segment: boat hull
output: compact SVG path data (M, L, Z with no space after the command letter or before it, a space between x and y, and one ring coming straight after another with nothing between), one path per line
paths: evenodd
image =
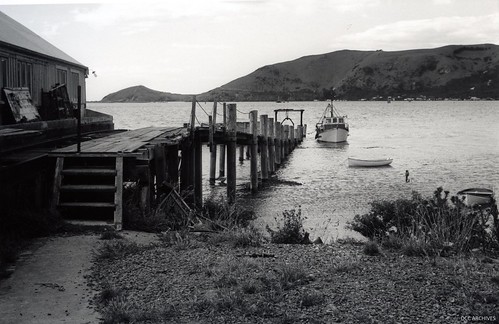
M391 164L393 160L391 159L385 159L367 160L351 158L348 158L348 163L350 167L378 167L387 166Z
M470 188L458 192L457 194L463 203L468 206L481 205L485 205L490 203L493 196L493 190L485 188Z
M346 142L348 137L348 131L345 129L341 128L338 128L334 129L327 130L320 132L317 136L317 140L320 142L337 143Z

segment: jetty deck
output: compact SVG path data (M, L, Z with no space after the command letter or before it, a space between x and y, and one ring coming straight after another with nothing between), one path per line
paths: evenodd
M184 197L185 203L194 208L203 207L203 170L202 165L203 145L208 144L210 159L209 181L214 185L216 179L226 179L228 203L234 203L236 196L236 163L238 154L240 163L250 159L250 191L256 193L261 183L267 181L306 135L306 125L283 124L267 115L259 115L256 110L249 112L249 122L237 122L236 104L223 104L223 122L216 123L217 103L215 103L207 125L195 126L195 114L197 102L193 99L190 123L177 127L150 127L125 131L116 130L109 133L86 133L77 139L73 138L65 144L59 142L57 148L51 147L23 150L15 154L28 159L32 155L45 162L51 172L39 177L38 186L50 186L49 194L50 208L58 211L66 218L105 221L121 229L123 221L124 190L131 187L136 191L135 195L139 198L138 207L144 215L150 214L163 200L168 193ZM36 133L27 132L25 136L36 136Z
M78 143L51 151L49 155L56 156L69 156L76 153L83 155L99 155L103 157L114 155L121 155L125 157L137 157L137 155L153 149L155 145L178 145L183 138L189 134L189 130L183 127L148 127L139 129L120 132L104 137L90 140L82 142L78 151Z

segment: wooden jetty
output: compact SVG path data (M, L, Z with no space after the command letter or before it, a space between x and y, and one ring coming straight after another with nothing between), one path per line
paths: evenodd
M123 183L135 183L140 193L140 207L146 214L158 204L161 196L161 188L165 186L178 192L189 193L184 195L188 204L194 207L202 207L202 145L210 144L210 170L209 179L212 184L216 178L217 152L219 150L219 177L226 177L228 202L234 203L236 198L236 154L248 147L250 163L250 188L253 193L258 192L259 174L262 181L266 181L279 167L304 137L303 126L284 125L265 115L259 116L256 110L250 112L250 122L237 122L237 111L236 104L223 104L221 108L223 117L222 123L216 123L217 105L215 102L209 125L194 126L197 102L193 99L191 123L180 127L150 127L116 133L108 136L82 142L79 148L76 144L49 151L48 156L56 160L55 167L52 200L52 208L60 210L64 214L87 218L101 214L117 228L121 230L123 219Z

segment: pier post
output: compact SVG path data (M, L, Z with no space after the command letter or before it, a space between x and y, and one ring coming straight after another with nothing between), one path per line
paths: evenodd
M166 179L166 170L165 147L159 144L154 147L154 161L155 165L156 181L156 188L159 188L163 183Z
M228 109L228 116L227 133L228 137L227 154L227 195L229 203L234 203L236 196L236 152L237 130L237 113L236 104L228 104L227 111Z
M286 159L289 154L289 125L284 125L283 144L284 149L283 158Z
M269 155L269 173L272 174L275 172L275 137L274 122L274 118L269 118L268 121L268 125L269 135L268 139Z
M290 147L289 151L292 152L294 150L295 146L295 130L293 125L290 125L289 128L289 137Z
M216 99L214 102L212 116L209 116L210 126L209 132L210 158L210 179L209 177L210 184L215 184L216 170L216 169L217 146L214 141L214 136L216 129L217 104Z
M245 156L244 149L244 145L242 144L240 145L239 146L239 160L240 164L243 164L244 160L244 154Z
M181 159L180 184L180 191L185 195L185 201L189 204L193 204L193 176L194 170L192 160L192 156L195 154L192 150L192 141L189 139L187 139L182 142L181 151Z
M175 188L178 184L178 176L179 178L178 169L179 160L178 155L178 145L172 145L174 146L169 146L167 149L167 174L166 181L171 184Z
M251 140L250 175L250 188L252 193L256 193L258 190L258 151L257 153L258 147L258 111L254 110L250 112L250 127L252 136Z
M301 143L303 139L303 126L299 125L297 127L297 132L298 136L297 136L299 144L300 143Z
M194 201L196 207L201 208L203 204L202 193L202 144L199 132L195 132L194 149Z
M282 140L281 142L282 131L282 127L280 122L275 122L275 162L278 167L281 163L281 148Z
M220 147L219 166L219 177L221 178L225 177L225 154L226 148L225 144L221 144ZM223 103L223 128L224 136L227 128L226 111L226 103Z
M260 118L260 124L261 128L260 131L262 138L262 143L260 155L261 155L261 173L262 181L267 181L268 179L268 169L269 165L268 158L268 115L261 115Z

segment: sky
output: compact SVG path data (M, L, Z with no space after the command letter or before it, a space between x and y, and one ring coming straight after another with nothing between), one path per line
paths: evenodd
M93 71L86 80L88 100L99 100L106 95L130 86L142 85L155 90L185 94L196 94L208 91L248 74L265 65L297 59L303 56L327 53L343 49L391 51L438 47L453 44L465 45L487 43L499 44L499 0L254 0L129 0L73 1L63 0L41 1L18 0L14 1L0 0L0 10L27 27Z

